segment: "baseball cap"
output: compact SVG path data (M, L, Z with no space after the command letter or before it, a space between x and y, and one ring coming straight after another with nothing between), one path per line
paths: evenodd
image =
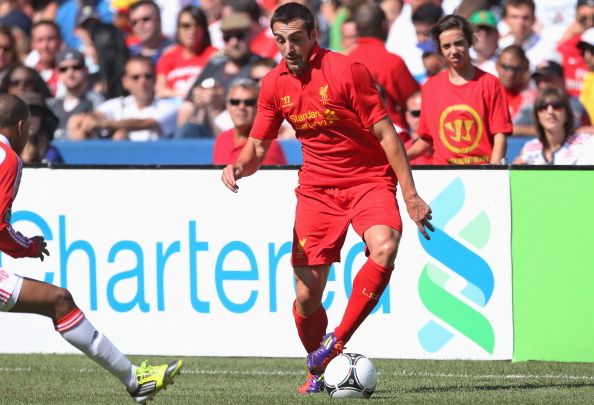
M556 62L551 60L547 60L537 65L534 71L531 76L533 78L538 75L547 76L556 76L563 77L564 73L562 66Z
M81 27L86 21L93 19L99 21L101 20L100 16L97 10L94 6L90 5L84 5L79 8L76 18L76 24Z
M577 3L576 8L578 8L582 6L589 6L594 7L594 0L578 0Z
M249 16L246 12L232 12L222 18L220 26L221 31L228 31L245 30L251 27L252 21Z
M594 28L588 28L582 35L580 40L577 45L580 49L584 48L586 46L594 47Z
M497 19L493 13L489 10L478 10L473 13L469 18L469 22L477 26L485 26L490 28L497 29L497 23L498 25Z
M59 52L56 57L56 64L58 65L65 61L75 61L80 64L85 64L85 57L80 51L72 49L66 49Z

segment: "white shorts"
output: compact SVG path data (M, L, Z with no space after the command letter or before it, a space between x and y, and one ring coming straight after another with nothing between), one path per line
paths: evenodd
M7 312L11 310L17 302L21 288L23 279L21 276L15 274L5 270L0 269L0 312Z

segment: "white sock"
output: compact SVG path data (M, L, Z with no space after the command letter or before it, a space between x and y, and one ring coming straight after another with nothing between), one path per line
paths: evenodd
M123 354L113 345L109 339L100 332L89 322L80 309L76 309L56 322L55 327L65 340L81 351L115 376L125 385L130 392L135 391L138 385L134 371L134 367L124 354Z

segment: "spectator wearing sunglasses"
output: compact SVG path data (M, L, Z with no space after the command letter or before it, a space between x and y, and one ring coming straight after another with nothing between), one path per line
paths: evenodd
M578 46L583 34L589 29L594 27L594 0L578 0L576 6L574 22L570 24L557 45L557 50L561 58L561 64L563 68L566 84L566 88L570 96L575 97L579 95L583 85L584 78L588 72L588 68L586 64L582 53Z
M76 114L90 112L100 105L104 100L102 95L89 89L89 73L85 61L84 55L77 50L67 49L59 53L56 59L56 64L60 81L62 82L65 88L65 93L62 97L52 98L47 101L48 107L59 120L54 136L57 139L68 139L67 123L70 117Z
M140 54L151 58L155 66L164 50L173 43L163 35L159 6L151 0L140 0L129 7L129 17L133 35L137 38L138 42L129 46L131 55Z
M200 8L192 6L186 6L179 12L177 23L176 45L169 48L163 53L156 66L157 76L156 89L158 97L173 97L181 99L187 95L189 90L217 49L212 46L206 16Z
M216 139L213 152L213 164L218 165L224 165L232 163L236 161L243 147L246 143L254 122L257 109L257 102L259 89L257 83L250 79L241 78L233 81L230 86L226 101L227 109L233 123L233 128L223 132ZM276 140L273 140L269 150L263 162L263 165L286 165L287 161L282 148Z
M419 140L418 129L421 112L422 99L420 90L412 94L406 101L406 112L405 117L408 125L407 134L408 138L404 143L406 149L409 150L415 142ZM409 161L411 165L426 165L433 164L433 148L429 147L424 153Z
M502 50L497 60L496 67L500 81L504 89L506 98L508 103L513 126L513 135L536 135L534 123L533 106L536 94L535 89L529 86L530 82L530 63L523 49L517 45L510 45Z
M129 92L129 96L110 99L101 104L95 112L78 114L71 117L68 123L68 130L72 139L84 139L110 137L115 140L149 141L171 136L175 128L175 123L177 106L169 100L155 98L155 73L151 59L140 55L130 57L126 64L124 75L122 79L123 87Z
M249 78L252 65L263 58L250 50L250 43L252 36L252 21L247 13L230 11L221 21L221 28L225 45L223 54L213 57L204 68L200 75L190 90L185 100L180 107L178 117L178 130L175 135L185 138L192 137L216 136L222 131L233 127L231 122L213 126L207 122L208 116L214 114L202 114L206 110L213 110L217 113L221 106L224 111L224 102L229 85L235 78ZM189 133L186 123L199 126L201 131L193 135ZM199 120L195 119L200 116L204 116ZM223 102L222 106L217 103Z
M9 67L4 77L0 83L0 93L6 93L18 96L26 91L40 93L45 98L51 97L50 89L39 73L34 69L21 64L16 64Z
M524 145L518 157L514 160L513 164L550 165L567 165L594 164L594 136L588 133L574 132L574 118L567 93L560 87L551 86L539 91L534 104L534 111L536 124L537 138L529 141Z

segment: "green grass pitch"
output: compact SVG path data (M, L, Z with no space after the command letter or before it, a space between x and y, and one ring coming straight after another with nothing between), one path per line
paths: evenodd
M429 361L372 359L380 375L377 390L369 401L370 405L378 404L594 404L594 365L590 363L561 363L533 362L513 363L506 361ZM335 400L324 394L300 398L295 389L305 378L304 359L184 357L185 369L170 388L158 394L151 405L204 404L262 405L359 403L366 400ZM0 354L0 405L37 404L84 405L107 404L134 404L117 380L83 355L26 355ZM170 360L162 357L148 357L149 361L156 364ZM145 358L132 355L131 360L138 363Z

